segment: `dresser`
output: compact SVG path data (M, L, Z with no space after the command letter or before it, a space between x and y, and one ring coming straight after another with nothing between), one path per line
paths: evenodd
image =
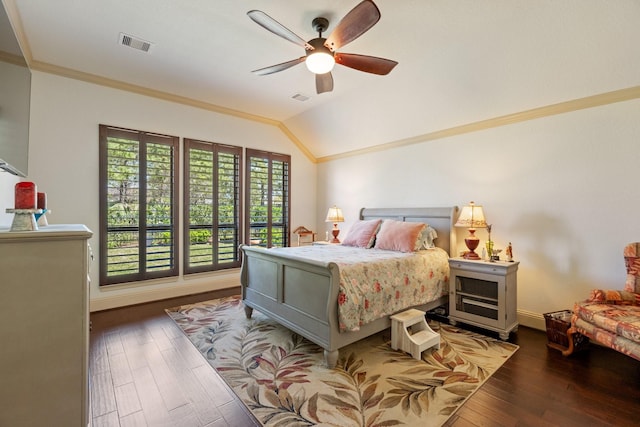
M49 225L36 231L16 232L0 229L0 400L0 426L87 426L89 402L88 385L88 345L89 333L88 290L89 257L88 240L93 234L85 225Z

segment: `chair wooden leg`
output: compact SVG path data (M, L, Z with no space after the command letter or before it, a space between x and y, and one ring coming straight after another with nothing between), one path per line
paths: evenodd
M567 356L571 355L574 351L574 342L573 335L577 332L575 328L573 326L568 329L566 333L568 340L568 347L567 349L562 351L563 356Z

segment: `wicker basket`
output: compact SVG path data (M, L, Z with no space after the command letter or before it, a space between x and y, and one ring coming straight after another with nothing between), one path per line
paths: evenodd
M561 311L553 312L544 314L549 347L562 351L568 348L569 343L567 335L567 331L571 325L572 310L563 310ZM581 350L588 342L588 338L576 332L573 336L574 346L575 350Z

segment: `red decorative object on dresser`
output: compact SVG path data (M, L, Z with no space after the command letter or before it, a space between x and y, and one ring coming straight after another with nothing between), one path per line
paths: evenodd
M46 209L47 199L46 193L42 192L37 192L37 209Z
M31 182L18 182L15 187L15 209L36 209L37 203L37 192L35 183Z

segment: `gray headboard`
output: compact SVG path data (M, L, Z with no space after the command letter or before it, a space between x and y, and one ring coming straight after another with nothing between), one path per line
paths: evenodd
M435 242L436 246L442 248L452 257L458 255L450 251L456 251L457 246L456 241L456 233L454 227L455 222L458 216L458 206L451 207L417 208L362 208L360 211L360 219L364 220L375 219L391 219L408 222L422 222L427 224L436 230L438 237Z

